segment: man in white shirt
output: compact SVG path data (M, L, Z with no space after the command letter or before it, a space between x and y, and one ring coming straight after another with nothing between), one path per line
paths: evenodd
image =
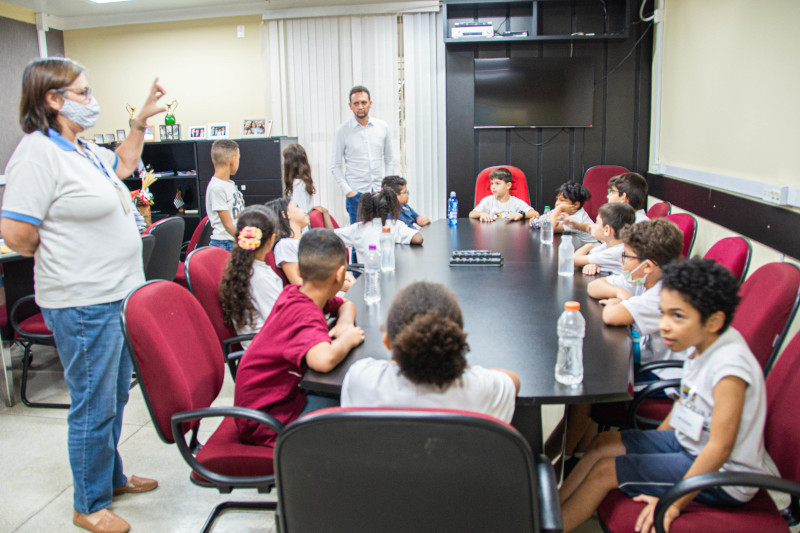
M356 222L358 206L361 193L378 191L381 187L381 182L384 176L394 174L394 161L388 125L382 120L370 117L369 113L372 103L369 91L365 86L356 86L351 89L349 96L349 106L355 115L338 127L335 133L333 151L331 159L331 172L347 198L346 205L351 224ZM344 173L341 167L344 161Z

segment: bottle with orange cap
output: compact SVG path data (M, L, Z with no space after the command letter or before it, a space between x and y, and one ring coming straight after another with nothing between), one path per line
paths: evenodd
M557 322L558 340L558 351L555 372L555 377L558 382L568 386L576 386L583 382L583 341L585 333L585 320L580 311L580 302L569 301L564 304L564 311Z

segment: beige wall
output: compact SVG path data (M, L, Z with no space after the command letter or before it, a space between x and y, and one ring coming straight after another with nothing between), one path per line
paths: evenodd
M0 17L3 17L20 21L32 24L35 24L35 15L33 11L28 9L9 4L4 2L0 2Z
M249 16L166 23L134 25L64 31L65 54L84 65L91 86L101 106L101 114L96 127L86 131L84 136L91 138L95 133L114 133L118 129L128 129L128 115L125 109L126 103L138 108L143 102L156 75L168 93L163 100L168 103L177 98L179 105L175 113L178 123L182 125L182 138L187 139L189 127L214 122L230 122L231 137L241 137L243 118L265 117L266 85L262 77L260 38L261 16ZM236 38L237 25L245 25L245 38ZM150 121L156 125L163 124L163 114Z

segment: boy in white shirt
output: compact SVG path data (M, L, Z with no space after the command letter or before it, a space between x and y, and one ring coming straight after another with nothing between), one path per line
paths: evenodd
M498 219L504 219L508 221L516 221L535 217L540 214L520 198L509 195L512 184L512 174L508 169L500 167L490 173L491 188L492 195L484 197L469 214L469 218L478 219L482 222L493 222Z
M617 488L645 505L634 524L637 531L650 531L658 498L681 479L709 472L726 471L766 474L763 432L766 416L766 396L762 370L743 338L735 329L729 327L738 301L738 283L728 270L710 260L692 259L665 266L662 278L660 332L665 342L672 351L690 350L691 355L684 366L681 381L681 393L670 414L656 431L627 430L619 433L606 431L595 438L590 449L563 484L560 494L565 532L571 530L591 516L608 492ZM667 510L665 520L666 529L692 500L702 504L735 506L750 500L757 491L756 487L724 486L692 493L680 499Z
M570 181L564 183L556 189L556 198L555 207L551 213L551 217L554 233L572 233L573 243L577 250L586 244L596 244L596 240L589 232L589 226L594 223L582 206L591 196L591 192L584 186L576 182Z
M614 204L607 204L601 206L598 211L597 220L589 226L590 235L601 243L596 245L591 243L587 244L575 251L574 258L575 267L582 267L583 275L596 275L605 272L613 274L621 274L622 270L620 258L624 250L624 244L618 235L625 226L635 223L635 212L629 205L620 203ZM569 225L569 220L563 223Z
M210 245L232 251L235 240L238 234L236 224L239 214L244 208L244 201L242 195L231 178L239 169L240 154L238 144L234 141L226 139L218 139L211 146L211 156L215 169L214 175L209 182L206 193L206 210L212 229Z
M609 203L626 203L632 206L636 212L636 223L650 220L644 209L648 195L648 187L646 179L638 173L632 172L628 172L611 178L608 183L608 196L607 198Z

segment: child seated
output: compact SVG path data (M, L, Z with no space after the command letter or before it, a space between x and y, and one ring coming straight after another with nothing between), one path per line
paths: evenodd
M206 194L206 209L212 229L210 245L232 251L237 234L236 221L244 206L244 198L230 177L238 172L240 156L238 144L234 141L226 139L217 139L211 146L211 157L214 167L214 174L208 184Z
M275 213L278 223L276 231L276 242L274 248L275 263L283 272L290 284L301 284L302 280L299 272L298 259L298 250L303 228L307 227L309 223L308 214L300 208L296 202L286 197L282 197L269 202L265 205Z
M419 215L414 209L409 206L408 201L409 197L406 179L400 176L386 176L382 182L382 188L386 188L390 189L397 195L401 208L399 219L401 221L411 228L415 228L414 224L421 226L425 226L431 223L430 219L423 215Z
M636 223L649 220L644 209L645 204L648 196L648 187L646 179L638 173L633 172L629 172L611 178L608 183L608 203L627 203L632 206L636 212Z
M258 332L269 315L276 300L283 289L283 282L264 261L267 254L272 248L277 219L274 213L263 205L255 205L244 208L237 222L238 238L219 285L219 298L225 323L234 327L238 335L254 334ZM242 347L247 348L251 341L242 341Z
M510 195L510 191L512 184L512 174L507 168L497 168L490 173L490 188L492 195L484 197L469 214L469 218L478 219L482 222L492 222L498 219L504 219L508 221L517 221L538 216L538 212L521 199Z
M583 267L583 275L596 275L602 272L607 272L613 274L621 274L622 270L620 261L624 246L619 237L620 231L626 226L634 223L635 219L634 211L629 205L620 203L616 204L606 203L599 208L596 222L588 227L592 237L601 242L599 245L587 244L575 251L574 258L575 267Z
M235 385L234 405L264 411L286 425L308 412L326 407L338 405L338 400L303 392L298 386L307 368L323 373L332 371L364 338L364 330L354 325L356 309L352 302L335 297L344 282L346 269L346 250L344 244L332 231L325 229L312 229L303 236L299 245L299 268L303 281L302 286L292 285L286 286L275 303L271 313L243 356L239 365ZM274 431L258 423L236 418L236 423L241 441L273 447L277 436ZM329 333L325 315L339 315L335 326Z
M636 531L650 531L658 498L681 479L704 473L722 471L766 474L763 436L766 414L766 397L762 370L741 335L730 325L738 300L738 281L723 267L710 260L693 259L664 266L662 278L660 332L672 351L691 349L691 356L684 365L679 395L670 414L655 431L633 430L601 433L594 440L590 449L560 488L564 530L569 531L590 517L608 492L616 488L640 502L646 503L636 521ZM696 492L681 498L666 511L665 525L667 529L690 501L711 505L736 505L750 500L757 491L756 487L726 486Z
M346 227L333 230L343 240L346 246L355 248L357 256L362 259L366 258L369 246L374 245L379 249L382 227L390 227L395 243L404 244L422 244L424 238L418 231L407 226L399 220L400 206L396 195L391 189L383 189L377 192L362 194L359 202L357 222Z
M507 370L468 366L465 356L468 346L463 328L462 314L455 295L443 285L426 282L415 282L397 293L389 310L383 341L386 348L392 352L392 361L369 358L359 360L349 369L342 386L342 407L409 407L459 409L487 414L506 422L511 421L520 384L516 374Z
M590 217L583 208L583 204L591 197L591 192L584 186L576 182L570 181L564 183L556 189L556 198L555 207L551 213L551 217L554 233L567 233L571 230L574 245L577 250L585 244L597 244L596 240L589 232L589 227L593 222Z

